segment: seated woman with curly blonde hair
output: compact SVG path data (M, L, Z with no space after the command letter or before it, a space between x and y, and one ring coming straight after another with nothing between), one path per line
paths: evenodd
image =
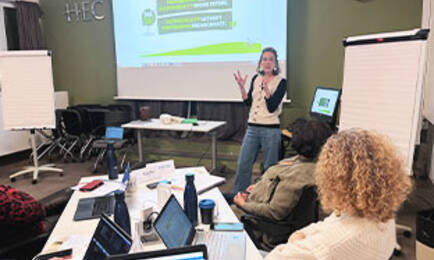
M397 211L409 192L411 185L404 163L396 149L387 138L375 132L358 129L350 129L330 137L324 146L320 154L316 169L316 178L321 204L325 210L329 210L333 213L323 221L312 224L294 233L285 244L277 246L266 258L267 260L276 259L355 259L362 260L387 259L392 255L396 240L395 222L394 218Z

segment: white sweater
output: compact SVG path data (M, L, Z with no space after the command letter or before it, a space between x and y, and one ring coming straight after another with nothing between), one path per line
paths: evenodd
M391 219L385 223L378 223L361 218L346 216L345 215L339 216L332 214L323 221L312 224L300 230L306 237L293 243L288 242L278 246L267 255L266 260L310 259L333 260L331 259L342 260L348 259L367 260L386 260L392 255L396 242L395 220Z

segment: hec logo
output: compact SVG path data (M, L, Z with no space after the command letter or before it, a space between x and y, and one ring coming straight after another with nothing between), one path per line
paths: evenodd
M75 22L96 20L99 21L105 19L104 12L104 0L82 0L81 2L69 3L65 3L65 12L64 12L67 22Z

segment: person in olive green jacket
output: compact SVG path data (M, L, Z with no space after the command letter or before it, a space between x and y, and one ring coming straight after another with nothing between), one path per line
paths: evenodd
M316 159L323 145L332 132L328 125L318 121L312 120L300 125L293 130L292 145L293 149L297 152L296 156L281 161L268 169L257 183L249 186L245 192L240 192L234 196L233 201L232 209L238 218L247 213L272 219L278 221L284 220L290 213L297 203L305 186L314 185L315 181L314 172Z

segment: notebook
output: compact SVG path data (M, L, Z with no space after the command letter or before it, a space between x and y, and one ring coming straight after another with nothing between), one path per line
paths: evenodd
M102 213L100 220L89 245L83 259L85 260L104 259L111 255L122 254L128 253L130 249L132 244L132 240L130 236L119 226L111 220L110 220L108 216Z
M245 236L244 232L221 231L197 232L192 224L184 212L181 206L173 194L171 195L154 223L154 227L163 242L167 248L178 248L193 244L206 244L208 251L209 259L213 260L224 259L234 259L241 260L245 259Z
M74 221L85 220L89 219L98 218L104 213L110 216L113 214L114 210L115 201L114 196L107 196L115 191L110 191L109 193L103 196L93 197L87 198L83 198L79 200L76 211L74 215ZM125 189L128 184L130 177L130 166L128 162L121 182L123 184L121 189L125 192Z
M207 249L205 245L197 245L193 246L190 246L179 248L162 250L146 252L135 253L118 255L111 256L107 259L112 260L139 260L143 259L162 260L190 260L192 259L197 260L208 259L207 253Z

